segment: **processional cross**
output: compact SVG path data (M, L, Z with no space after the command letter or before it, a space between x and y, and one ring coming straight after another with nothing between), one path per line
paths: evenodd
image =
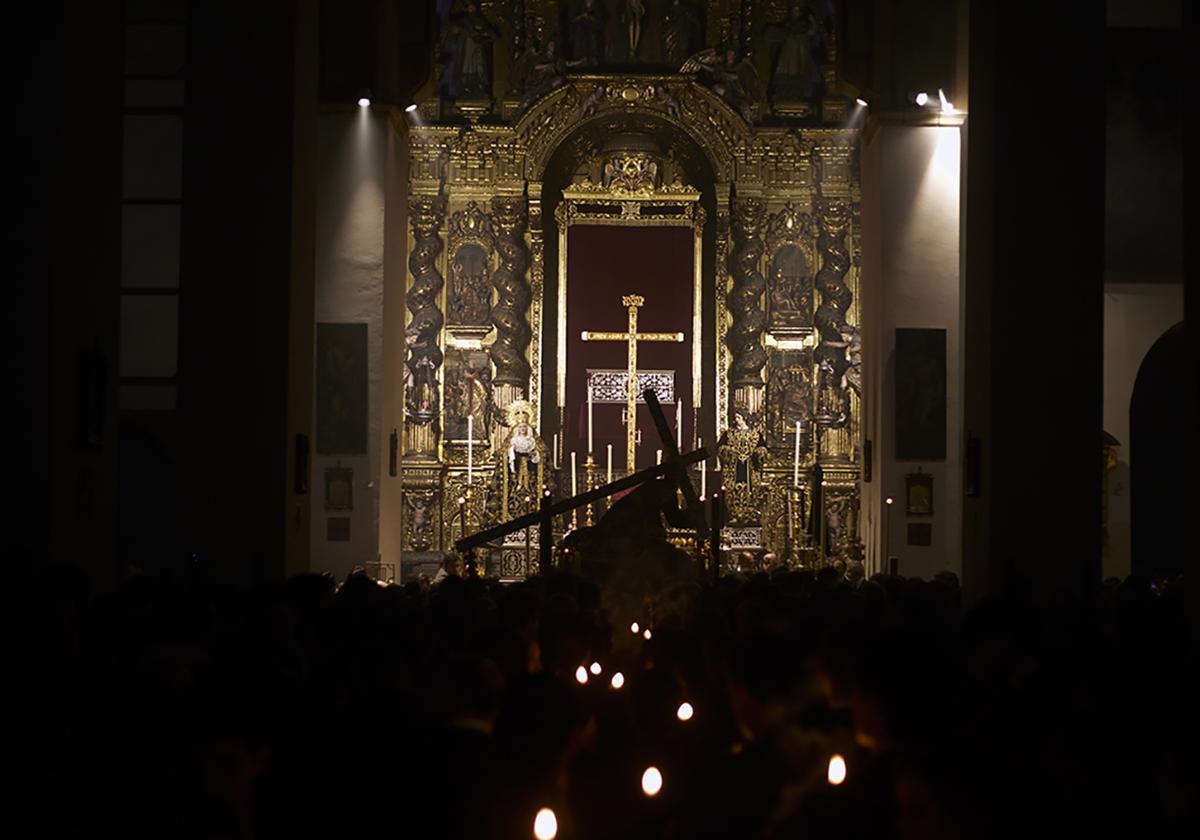
M637 441L636 416L636 406L638 394L637 371L637 347L639 341L682 343L685 338L682 332L654 332L638 333L637 328L638 308L644 305L646 299L639 295L627 295L622 297L622 305L628 308L628 332L582 331L582 341L622 341L627 343L627 403L623 421L626 427L626 461L628 473L632 473L636 470L635 449Z

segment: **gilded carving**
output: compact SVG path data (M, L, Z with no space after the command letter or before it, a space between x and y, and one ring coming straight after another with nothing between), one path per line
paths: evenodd
M490 219L472 199L465 209L452 214L449 227L450 259L450 288L448 298L448 319L450 325L478 327L488 324L491 306L490 263L494 245Z
M709 8L706 32L693 33L682 3L663 3L639 17L609 18L602 51L586 48L587 26L571 28L584 3L485 0L466 11L498 24L492 33L456 16L442 59L452 85L473 89L463 105L435 96L393 122L406 125L412 228L406 362L404 503L406 550L438 549L464 530L457 499L465 495L466 418L473 417L475 492L467 503L467 531L486 518L484 487L506 469L500 413L526 400L532 425L539 423L543 380L543 312L562 318L546 298L545 244L540 200L562 188L564 199L555 206L559 235L569 224L686 225L695 228L696 299L715 311L695 307L695 406L700 409L700 385L715 375L714 404L703 411L707 432L719 438L736 524L731 530L770 550L809 560L849 556L855 549L861 338L858 329L857 131L834 121L845 98L786 102L794 85L828 86L831 69L818 60L819 80L810 71L806 24L788 23L794 0L738 0ZM683 49L689 74L601 72L618 48L641 59ZM817 518L816 465L829 481L821 543L805 548L804 526ZM498 556L512 577L528 571L523 535L515 535ZM485 96L473 49L491 43L507 47L494 53ZM647 135L653 144L619 153L606 140L626 132ZM754 55L765 22L781 22L773 55ZM801 425L801 488L791 488L796 422ZM754 125L766 101L764 81L777 107L772 126ZM484 119L492 88L507 92L493 119ZM556 480L552 470L526 469L530 485ZM820 32L828 58L835 50L833 31ZM703 205L717 213L706 236ZM789 122L803 106L810 123ZM600 70L578 73L593 58ZM565 274L565 257L559 248L559 274Z
M496 371L493 382L498 385L512 385L527 393L530 373L530 364L525 354L530 342L531 330L527 315L532 297L530 288L525 276L529 261L524 239L527 216L524 197L497 197L492 199L492 214L499 265L492 274L492 283L496 291L496 301L492 309L491 320L496 329L496 338L489 352Z
M733 284L727 300L733 320L725 339L731 350L730 382L734 388L762 384L761 370L767 359L762 343L762 335L767 321L761 306L761 299L766 286L760 267L765 245L762 237L766 203L757 198L742 198L734 201L733 208L734 249L730 262Z
M845 241L850 219L850 206L840 199L819 198L815 204L819 225L818 249L823 263L816 277L816 285L822 299L813 319L821 337L816 356L821 373L821 398L830 404L823 406L835 425L845 425L849 414L849 398L846 391L846 373L851 363L847 353L852 336L847 332L846 314L854 295L844 280L850 265L850 256Z
M767 292L769 329L777 329L811 326L813 309L813 267L814 258L812 222L809 214L798 212L792 203L788 201L781 210L771 216L767 224L766 245L768 257Z
M443 314L438 306L444 278L435 263L443 245L439 232L445 212L445 199L441 196L420 196L412 199L409 207L414 243L409 258L409 270L413 278L407 294L407 307L412 315L404 333L408 350L406 396L406 417L409 423L421 426L432 426L435 434L439 407L437 373L444 357L439 344L439 335L443 322Z

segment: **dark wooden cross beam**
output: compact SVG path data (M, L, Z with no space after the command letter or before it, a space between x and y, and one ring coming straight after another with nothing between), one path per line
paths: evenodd
M698 498L685 465L680 462L680 457L675 438L672 434L658 400L656 392L652 389L647 389L642 396L649 410L659 435L664 453L664 462L673 466L671 474L677 487L681 490L686 501L685 514L700 534L706 527L704 509Z
M550 503L545 496L540 510L485 529L455 542L455 549L461 552L469 550L524 528L541 524L543 518L550 519L648 481L672 473L677 464L665 462L570 498ZM707 459L708 453L703 447L680 456L677 461L678 465L686 465ZM548 540L540 548L544 551L548 549Z
M698 541L706 523L703 509L692 486L686 469L687 465L704 460L709 456L703 447L681 456L654 391L649 389L643 395L668 456L662 463L573 497L557 502L550 502L548 491L543 491L539 510L483 530L455 542L456 551L464 552L519 530L537 525L539 529L539 558L542 568L549 568L551 562L552 518L662 476L670 476L674 484L681 489L687 501L687 513L698 530Z

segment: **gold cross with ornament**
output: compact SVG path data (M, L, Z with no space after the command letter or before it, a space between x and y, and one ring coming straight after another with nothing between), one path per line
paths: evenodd
M637 331L638 308L644 305L646 299L639 295L627 295L622 297L622 305L628 308L628 332L582 331L582 341L622 341L627 343L627 403L624 420L626 427L626 461L627 469L631 474L636 470L635 451L638 436L636 426L636 404L638 395L637 370L637 352L638 342L669 342L682 343L685 339L683 332L651 332L641 333Z

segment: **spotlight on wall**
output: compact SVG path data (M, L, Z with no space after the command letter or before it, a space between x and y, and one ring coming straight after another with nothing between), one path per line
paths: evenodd
M864 108L868 107L868 103L865 99L861 97L857 97L855 101L859 106Z
M364 95L357 100L357 103L360 108L367 108L371 106L371 101L369 97Z
M944 113L949 113L954 111L954 105L947 100L943 90L939 88L938 93L941 111Z
M915 104L923 107L929 102L929 96L926 92L922 91L915 94L914 100Z
M415 103L411 103L404 109L406 113L414 113L417 109L417 103L413 102Z

